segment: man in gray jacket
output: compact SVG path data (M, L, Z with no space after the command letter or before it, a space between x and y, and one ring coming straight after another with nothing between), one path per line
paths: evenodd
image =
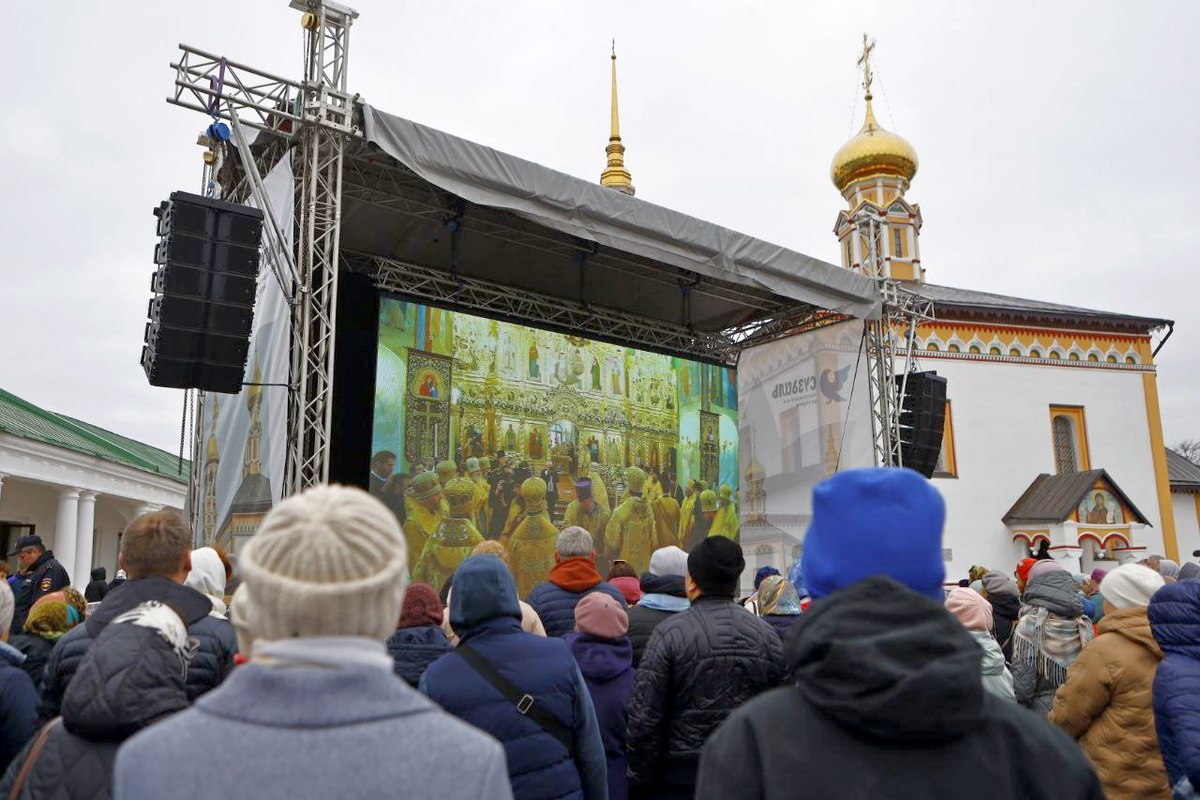
M352 795L359 797L426 796L447 800L509 800L512 796L503 749L496 740L449 715L395 677L383 640L395 629L406 585L406 544L394 516L380 502L357 488L317 487L276 505L239 557L244 582L232 602L232 618L246 663L191 708L131 738L119 751L114 774L114 800L169 796L178 800L250 796L263 800Z

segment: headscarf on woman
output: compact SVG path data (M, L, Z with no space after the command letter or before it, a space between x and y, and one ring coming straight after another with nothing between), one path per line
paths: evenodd
M801 614L800 599L794 587L786 579L779 575L773 575L765 578L760 585L758 593L760 610L760 616L776 615L781 616L795 616Z
M1048 712L1055 691L1066 679L1066 671L1082 650L1095 637L1092 622L1084 613L1082 596L1069 573L1060 567L1056 569L1043 567L1036 573L1031 573L1019 619L1014 630L1013 671L1018 702Z
M23 631L49 641L56 641L85 619L86 615L86 600L73 588L67 587L60 591L45 595L34 604L24 624Z

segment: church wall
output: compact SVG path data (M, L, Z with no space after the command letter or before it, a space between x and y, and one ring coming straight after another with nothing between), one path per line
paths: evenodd
M1147 552L1164 552L1160 513L1144 391L1140 373L1100 369L1064 369L1047 366L943 359L926 359L921 366L948 378L948 397L952 402L958 477L933 480L948 502L945 547L953 551L947 566L948 577L964 576L971 565L977 563L1009 572L1022 552L1000 520L1038 474L1055 472L1049 410L1050 405L1084 406L1092 468L1105 468L1152 524L1144 533Z
M1192 560L1192 552L1200 548L1200 494L1172 492L1172 500L1180 560Z

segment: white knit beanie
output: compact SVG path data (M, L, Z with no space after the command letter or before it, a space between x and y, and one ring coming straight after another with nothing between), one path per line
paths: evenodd
M11 627L15 611L15 602L13 593L10 586L6 580L0 580L0 631L6 631Z
M249 656L254 642L318 636L359 636L382 641L394 631L407 582L406 542L394 515L382 503L361 489L341 486L319 486L283 500L267 514L257 532L240 553L239 567L243 581L233 601L232 618L243 654Z
M687 572L687 553L675 545L656 549L652 554L649 564L649 573L656 576L685 576Z
M1150 568L1139 564L1125 564L1111 571L1105 576L1101 586L1101 593L1103 598L1118 609L1147 607L1153 594L1160 588L1164 586L1165 582L1161 574Z

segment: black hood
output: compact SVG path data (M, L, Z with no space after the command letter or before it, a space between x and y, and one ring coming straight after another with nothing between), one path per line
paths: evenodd
M106 581L106 568L102 566L92 569L90 574L93 581Z
M679 597L686 597L684 577L675 575L656 576L648 572L643 574L640 580L640 586L643 594L661 594Z
M109 622L121 614L134 608L146 601L158 601L171 607L189 627L213 611L212 601L200 592L162 576L151 576L143 578L123 581L106 594L100 606L84 623L90 636L96 639Z
M938 603L884 577L867 578L815 602L791 629L784 645L786 665L806 701L857 735L912 744L942 742L960 738L978 725L982 718L984 699L980 676L981 650L959 622Z
M996 593L988 596L988 599L992 606L995 613L1003 617L1015 620L1019 616L1020 602L1019 598L1014 595L1006 593Z

